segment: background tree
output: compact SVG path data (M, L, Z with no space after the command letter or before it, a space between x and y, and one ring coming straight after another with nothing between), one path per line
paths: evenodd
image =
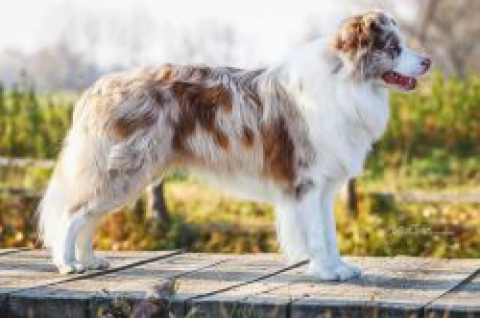
M447 74L464 78L469 71L480 70L480 61L478 58L480 55L480 21L478 15L480 11L480 1L458 0L424 0L422 1L416 1L412 4L417 6L416 12L413 16L407 17L403 17L399 15L403 28L407 32L408 38L414 46L424 50L431 56L435 64Z

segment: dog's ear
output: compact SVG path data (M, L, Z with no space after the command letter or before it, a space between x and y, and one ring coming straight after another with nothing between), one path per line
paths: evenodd
M389 18L382 12L370 12L372 13L365 14L362 19L364 24L367 29L374 33L380 33L389 23Z
M335 49L343 53L346 53L352 55L356 55L356 51L357 52L363 48L367 47L370 40L370 32L369 27L365 23L362 16L356 16L351 18L342 25L335 39L334 46Z
M356 56L358 52L360 52L364 49L368 48L376 35L382 32L382 30L388 22L386 15L381 12L373 12L362 15L354 16L346 21L341 27L335 39L334 48L338 51L348 54L352 57Z

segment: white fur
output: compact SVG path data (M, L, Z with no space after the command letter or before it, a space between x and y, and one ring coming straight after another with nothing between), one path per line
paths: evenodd
M413 51L407 47L403 45L402 53L400 54L399 61L394 70L395 71L402 75L410 77L417 77L424 74L426 70L424 65L421 64L425 59L425 57Z

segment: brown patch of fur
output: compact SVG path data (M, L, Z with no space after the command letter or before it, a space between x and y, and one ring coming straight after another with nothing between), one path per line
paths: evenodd
M180 106L180 115L178 121L175 125L172 143L173 148L178 151L187 151L185 143L186 139L194 132L197 124L207 132L211 134L215 142L224 149L228 148L228 140L225 134L217 127L216 120L216 115L219 109L229 112L232 110L232 102L229 94L225 87L219 84L211 87L206 87L200 84L181 81L175 81L171 86L171 91Z
M213 75L212 69L206 66L177 66L170 64L166 64L158 69L155 73L153 77L153 82L163 84L171 84L176 81L180 80L187 81L196 81L205 79Z
M335 49L343 52L348 54L352 57L356 55L357 51L367 46L370 40L370 32L366 27L361 16L357 16L348 21L341 29L340 33L337 37L334 44Z
M212 69L206 66L196 66L194 67L186 67L185 70L185 76L191 78L199 79L203 79L208 77L212 75Z
M228 138L225 133L224 133L218 129L213 132L213 138L215 143L225 150L228 150L229 146L229 142Z
M164 105L167 101L167 99L162 92L158 89L154 87L153 87L149 89L149 95L155 103L157 107L163 107Z
M295 162L294 145L283 118L279 118L278 120L267 125L266 124L261 127L261 134L263 145L265 165L266 173L275 180L282 183L291 183L295 177Z
M113 125L112 128L113 133L117 138L124 139L130 136L136 131L140 129L144 129L154 124L156 117L153 112L148 112L133 118L127 117L121 117L116 120Z
M215 165L216 169L232 169L237 167L247 169L272 180L284 188L285 192L298 197L308 190L310 185L306 182L298 181L299 177L309 164L309 151L304 137L302 117L297 111L294 103L279 83L269 77L265 70L248 71L229 68L221 68L211 69L206 67L165 65L159 68L148 70L119 87L127 93L122 98L128 105L106 98L105 112L113 111L116 105L130 106L124 113L115 113L117 117L102 121L102 125L108 125L114 138L127 138L138 130L146 129L160 119L164 122L171 137L172 154L166 159L172 167L181 167L188 164L203 166ZM254 155L263 155L263 165L251 167L241 158L222 159L218 162L208 162L208 158L202 158L201 150L197 155L187 142L198 132L209 139L221 150L228 151L234 142L253 152L258 150L253 148L258 142L259 153ZM219 116L236 125L237 140L230 140L226 130L219 126ZM233 105L233 95L239 105ZM233 113L233 107L238 107ZM232 115L232 121L227 117Z
M341 28L339 33L334 42L334 48L339 51L349 54L352 58L356 56L359 51L374 45L378 40L385 26L389 24L389 20L383 13L377 12L369 13L363 15L355 16L346 21Z
M177 77L178 76L178 72L177 68L170 64L166 64L160 68L155 74L153 80L154 83L160 83L164 84L173 82Z
M253 146L254 140L254 134L252 130L248 127L244 126L243 131L241 139L242 143L246 148L250 148Z

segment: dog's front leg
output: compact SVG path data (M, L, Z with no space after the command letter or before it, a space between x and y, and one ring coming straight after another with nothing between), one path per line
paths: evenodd
M320 188L320 192L313 191L303 198L304 212L304 221L310 261L308 269L308 273L323 280L344 280L361 275L361 270L357 267L347 264L340 258L338 250L335 223L333 209L335 190L335 185L325 185Z

